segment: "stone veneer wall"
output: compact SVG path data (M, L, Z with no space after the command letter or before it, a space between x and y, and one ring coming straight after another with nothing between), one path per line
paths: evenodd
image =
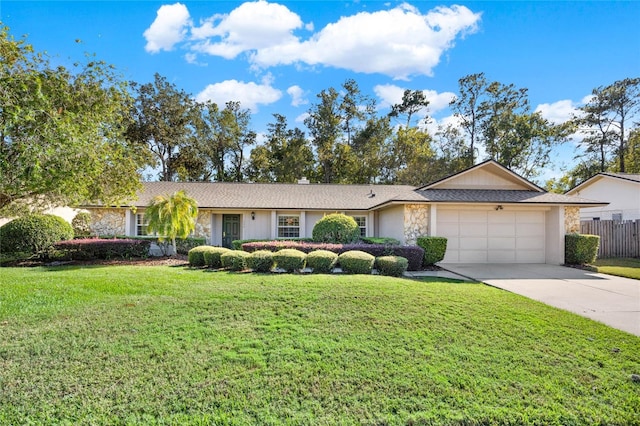
M419 237L428 235L429 217L429 206L420 204L416 205L408 204L404 208L404 230L405 244L410 245L415 245L418 237Z
M211 238L211 212L199 212L196 222L196 227L194 231L195 237L206 238L208 244Z
M100 236L107 236L126 235L126 230L125 222L126 214L126 209L122 208L111 209L90 209L91 219L91 230L92 234Z
M564 219L565 225L565 233L580 233L580 207L565 207L565 215Z

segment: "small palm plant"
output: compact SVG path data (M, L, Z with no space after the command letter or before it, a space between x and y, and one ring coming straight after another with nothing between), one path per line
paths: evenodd
M184 191L180 190L171 195L159 195L153 198L145 211L145 220L148 224L147 229L149 233L156 233L159 235L158 239L161 243L166 239L170 239L173 249L173 254L177 253L176 238L186 239L195 228L198 211L197 202L192 198L188 197Z

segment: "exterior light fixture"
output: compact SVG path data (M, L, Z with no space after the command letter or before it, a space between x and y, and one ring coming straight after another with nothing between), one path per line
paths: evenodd
M251 213L251 219L254 220L255 220L255 213L253 210Z

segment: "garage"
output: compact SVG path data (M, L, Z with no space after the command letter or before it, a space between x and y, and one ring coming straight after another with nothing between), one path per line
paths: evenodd
M469 208L453 207L449 208L442 206L437 210L437 235L442 236L448 239L444 263L545 263L545 210L522 210L503 208L496 209L495 206Z

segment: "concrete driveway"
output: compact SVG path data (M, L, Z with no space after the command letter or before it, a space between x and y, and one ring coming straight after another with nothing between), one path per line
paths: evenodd
M560 266L543 264L440 264L441 267L452 272L487 284L502 289L587 317L624 331L640 336L640 281Z

